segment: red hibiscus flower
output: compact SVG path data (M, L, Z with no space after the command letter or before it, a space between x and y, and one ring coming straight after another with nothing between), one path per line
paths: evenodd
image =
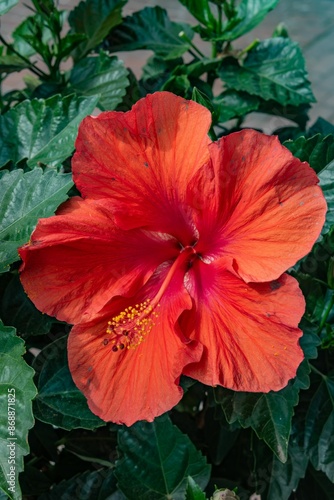
M142 99L128 113L108 112L84 119L79 131L73 163L74 180L82 195L65 203L54 217L40 220L30 242L19 251L23 260L22 282L30 297L40 310L74 325L68 340L69 365L75 383L86 396L91 410L105 420L129 425L140 419L152 420L178 403L182 395L179 380L183 373L208 385L221 385L234 390L263 392L282 389L294 375L304 356L297 340L301 335L298 323L304 311L304 301L295 279L282 273L310 250L318 236L325 218L326 204L312 168L297 159L273 137L249 130L231 134L213 143L209 140L210 113L201 105L161 91Z

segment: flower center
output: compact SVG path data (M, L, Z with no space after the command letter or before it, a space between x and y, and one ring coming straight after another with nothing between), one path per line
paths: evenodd
M138 347L144 341L147 334L151 332L159 315L158 309L160 306L160 301L172 279L178 271L185 272L188 266L196 254L193 247L185 247L180 253L170 268L154 298L145 300L132 306L130 305L110 320L107 325L106 332L112 338L105 338L103 342L106 345L111 343L113 352L123 351L125 349L130 349Z
M112 351L115 352L125 349L135 348L143 342L146 336L152 329L155 324L155 320L158 316L158 314L150 303L150 299L145 300L145 301L134 306L130 306L109 321L106 333L112 335Z

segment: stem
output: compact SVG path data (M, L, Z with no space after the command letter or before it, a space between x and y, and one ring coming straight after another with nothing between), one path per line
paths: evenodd
M254 450L254 434L255 434L253 429L251 429L250 444L250 451L252 452L253 462L253 468L252 473L254 477L255 481L255 491L258 491L258 476L256 468L257 468L257 459L256 454Z
M219 4L217 5L218 11L218 34L220 35L222 31L222 22L223 10L221 5Z
M324 379L325 379L328 377L325 375L316 368L310 363L309 364L309 365L311 369L311 371L312 371L320 376Z
M331 297L330 301L325 310L320 323L317 333L319 334L324 326L327 320L332 308L334 304L334 292Z
M219 37L222 33L222 24L223 10L221 5L217 5L218 14L217 25L217 37ZM222 52L222 46L223 42L221 41L213 41L212 44L212 58L216 58L218 53Z
M184 41L188 43L198 55L202 58L206 57L205 56L196 46L185 33L184 31L181 31L178 36Z
M1 116L2 112L4 105L3 107L2 91L2 82L3 80L0 75L0 114Z
M198 60L198 56L193 50L189 49L188 48L188 52L194 57L194 59Z
M252 41L246 48L239 52L239 57L250 51L250 50L254 48L258 45L260 41L259 39L256 39Z
M244 117L243 116L239 116L237 119L236 123L236 127L239 128L240 128L244 120Z
M28 461L27 464L28 465L32 465L36 463L40 460L40 457L34 457Z
M213 59L216 58L217 54L217 43L218 42L214 41L212 43L212 52L211 56Z
M62 80L61 74L60 71L60 66L62 59L62 40L61 33L62 27L59 18L55 18L55 23L53 27L54 29L52 30L55 35L55 46L57 46L57 50L58 52L53 65L52 72L56 76L56 80Z
M320 279L316 278L313 278L314 281L321 284L321 285L326 287L327 289L328 285L325 281L324 281Z
M33 63L28 59L24 56L19 53L18 51L8 44L1 34L0 35L0 40L3 44L5 46L22 60L27 63L30 70L32 72L38 76L42 78L44 78L48 76L48 75L41 70L35 67Z
M214 130L213 126L211 126L211 127L208 134L211 140L214 142L218 140L217 136Z

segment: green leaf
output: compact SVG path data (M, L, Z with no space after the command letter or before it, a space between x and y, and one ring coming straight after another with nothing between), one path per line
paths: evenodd
M292 493L292 492L296 490L299 483L300 479L304 477L305 475L308 463L308 459L302 446L299 445L295 439L291 439L289 444L288 453L288 458L287 462L283 464L274 455L269 486L266 498L267 500L288 499Z
M71 498L76 499L107 500L111 498L111 495L117 491L116 481L113 470L101 468L92 472L88 471L84 472L53 486L50 492L45 493L38 497L38 500L50 500L69 499ZM123 496L117 496L117 500L122 500Z
M304 333L300 340L300 344L303 350L306 360L315 359L318 357L318 350L317 348L321 343L320 339L316 332L315 328L303 319L300 324L300 327Z
M158 80L164 77L170 76L170 72L171 73L175 67L183 65L183 58L177 58L173 60L166 60L160 57L154 56L149 57L146 62L142 69L142 81L150 80L154 80L152 81Z
M126 92L126 87L130 84L127 77L128 72L123 63L115 57L111 57L105 52L101 51L97 57L87 57L78 62L73 68L70 74L69 83L71 87L77 94L87 96L96 95L100 95L100 99L98 105L102 110L114 110L121 101Z
M142 69L142 77L140 83L142 90L142 94L144 95L149 92L150 93L160 90L164 84L171 76L172 71L177 67L183 65L183 61L182 58L178 58L169 60L166 60L160 57L154 56L149 57Z
M192 96L191 99L196 102L207 108L211 113L215 110L214 109L211 99L210 99L198 89L194 87L192 92Z
M236 117L243 116L251 112L256 110L259 106L259 99L255 96L251 95L246 92L240 92L233 90L227 90L218 96L214 98L213 102L217 111L219 117L218 120L219 122L223 122L227 121Z
M213 31L216 29L217 22L211 11L210 6L208 0L180 0L180 3L185 6L192 15L201 23Z
M314 325L318 328L321 316L325 308L327 287L325 286L312 276L299 271L298 273L293 274L297 279L306 301L306 310L300 327L304 332L304 322L307 328L309 323ZM304 271L308 268L304 269L304 261L302 265L302 270ZM310 261L309 259L307 265L309 265Z
M141 94L140 84L132 70L129 68L126 69L129 71L128 76L129 85L127 86L126 91L121 103L116 107L117 111L125 112L130 110L137 101L147 93L145 91Z
M289 38L289 34L287 28L285 24L281 22L275 28L272 35L273 38L278 37L280 37Z
M260 439L263 439L276 455L280 461L285 462L287 459L287 452L288 444L291 428L291 421L293 413L293 408L298 402L298 390L295 390L290 383L287 387L278 392L270 392L266 394L262 394L241 392L235 392L220 387L215 390L216 401L221 404L228 422L231 424L239 422L243 428L252 427Z
M189 25L175 23L170 20L166 11L159 6L153 8L147 7L125 18L122 24L113 31L108 38L109 45L111 51L128 51L142 49L152 50L156 55L166 59L173 59L182 56L182 54L191 48L190 44L180 38L179 33L183 31L190 40L194 34Z
M29 453L29 448L27 440L28 431L34 424L31 400L36 396L36 389L33 382L34 370L28 366L22 358L25 351L23 339L16 337L14 328L4 326L0 320L0 333L1 337L0 348L0 405L2 409L0 415L0 488L12 499L21 499L18 475L23 469L23 457Z
M44 471L39 470L37 464L37 467L30 465L28 459L28 463L25 463L24 470L20 475L20 483L24 499L29 498L35 498L42 494L50 489L53 483L52 479L47 476ZM29 438L31 441L31 431L29 434ZM33 454L32 445L31 447L31 454ZM55 459L58 460L58 455Z
M321 240L313 246L312 250L300 263L300 269L302 273L307 274L321 280L326 284L327 280L327 274L330 257L334 257L334 228L333 228L326 234L325 234Z
M186 65L182 63L176 66L170 71L166 71L167 80L162 83L160 89L170 91L180 96L186 97L187 99L192 98L192 92L195 87L203 94L210 96L210 102L212 98L212 90L209 84L202 79L198 78L197 75L201 75L201 71L206 65L206 61L202 63L202 60L199 65L195 64ZM146 84L151 83L146 81Z
M10 73L20 71L31 66L29 63L23 60L18 56L14 54L10 55L0 55L0 73Z
M221 58L207 58L203 57L201 60L193 62L183 67L186 73L190 77L195 77L199 78L205 73L217 70L221 63Z
M302 161L307 161L313 169L318 172L325 168L334 158L334 135L329 135L325 136L321 134L317 134L309 138L302 136L293 141L287 141L283 144L292 152L292 154Z
M223 410L220 406L215 405L213 412L207 411L205 418L205 424L204 433L206 440L207 450L213 465L220 465L225 458L231 451L235 445L240 433L240 425L237 423L233 426L228 423L225 417ZM214 396L213 391L209 396L210 397Z
M188 476L192 476L199 486L204 488L208 482L210 471L210 466L206 464L206 460L194 446L188 437L182 434L180 430L170 422L169 418L166 414L156 419L153 423L139 422L128 428L123 427L118 431L119 443L119 451L122 457L116 463L116 468L115 472L120 490L129 498L145 498L183 500L187 489Z
M243 428L252 427L259 438L264 440L281 462L286 462L288 457L288 446L291 429L291 422L294 411L294 406L298 403L299 397L299 390L308 388L310 384L309 376L310 368L307 358L314 355L314 349L319 343L319 337L305 333L300 341L302 347L306 358L301 364L298 369L296 378L289 382L287 386L281 390L276 392L272 391L268 393L259 393L237 392L221 387L217 387L214 391L216 401L221 404L227 420L231 424L238 422Z
M84 433L80 430L74 430L67 434L64 441L66 452L72 453L74 455L87 462L98 464L102 466L112 467L114 464L114 451L112 454L110 450L115 450L117 442L117 434L118 426L115 424L108 423L108 425L92 431L85 431Z
M315 469L323 471L332 482L334 482L334 436L333 432L334 424L334 376L324 376L319 386L312 399L306 416L305 429L305 441L304 445L306 450Z
M0 16L6 13L13 7L18 3L18 0L0 0Z
M28 58L37 52L46 55L49 53L48 47L48 43L52 40L53 36L52 32L46 24L43 16L39 14L35 14L34 16L30 16L23 20L23 22L13 31L12 36L14 41L13 46L16 51Z
M297 128L291 125L290 126L282 127L277 130L284 130L288 133L289 128L291 133L285 137L283 135L283 141L288 139L289 140L306 134L304 131L307 123L309 119L308 113L311 107L311 104L302 104L297 106L289 105L282 105L277 102L278 101L270 100L259 99L260 103L259 105L258 112L281 117L293 121L298 124L300 128Z
M320 117L316 121L310 128L308 132L310 135L314 135L318 133L322 134L322 135L326 136L330 134L334 135L334 125L330 123L326 120Z
M43 169L37 168L32 171L25 173L20 169L10 172L4 171L0 172L0 241L1 245L0 256L0 272L6 271L9 265L19 259L17 248L28 242L30 235L37 222L38 218L51 216L60 204L67 199L67 193L73 184L70 174L59 174L53 170L43 173Z
M79 33L87 35L86 41L82 42L77 48L75 52L75 59L78 60L85 56L89 52L100 44L114 27L122 22L122 9L128 0L88 0L80 2L78 6L69 14L69 23L74 33Z
M74 144L79 124L85 116L92 112L98 102L99 96L93 96L85 98L72 95L63 98L57 95L45 100L39 99L27 100L16 106L0 117L0 166L5 164L10 160L17 163L24 159L28 159L27 163L29 167L33 168L41 163L53 167L59 166L64 160L70 156L74 149Z
M334 486L333 482L329 480L325 474L320 471L316 471L311 465L309 465L305 479L301 481L298 490L298 495L301 499L324 500L333 500L334 496Z
M255 47L248 52L241 66L234 58L228 58L224 60L220 69L219 74L223 81L231 88L248 92L250 94L259 96L266 100L272 99L283 105L290 104L296 106L300 104L307 103L315 101L307 77L303 55L298 45L289 39L279 37L271 39L268 39L261 42Z
M62 38L61 46L61 50L58 57L62 59L66 59L76 48L81 42L86 40L87 38L85 34L77 33L68 33L67 35Z
M206 496L202 489L199 486L194 480L191 476L188 476L188 481L186 493L186 500L206 500Z
M236 9L236 15L224 25L223 24L222 34L214 39L224 41L226 40L231 41L240 37L254 28L259 24L260 24L267 14L277 6L279 0L242 0Z
M67 345L67 341L66 337L62 337L44 348L34 361L33 366L36 371L40 371L37 387L38 387L38 394L34 402L34 416L43 422L68 430L76 428L93 429L105 425L105 422L91 412L88 407L86 399L73 382L68 366L66 349Z
M30 300L23 289L21 282L17 274L8 277L8 282L4 289L1 299L0 306L0 316L5 324L9 324L17 329L17 332L21 335L25 337L32 335L40 335L48 333L52 324L54 319L45 314L42 314L34 305Z
M191 84L187 76L185 75L173 75L162 85L161 90L166 91L172 92L177 95L185 97L187 97L191 89Z
M334 159L328 165L319 172L318 176L320 181L320 185L326 198L328 209L326 216L326 220L322 230L322 234L325 234L334 224Z
M209 131L209 135L212 140L217 140L217 137L214 130L214 126L217 122L217 118L216 111L213 105L212 100L211 98L207 96L204 92L200 91L196 86L194 87L193 87L191 99L196 102L207 108L211 113L212 115L212 123Z

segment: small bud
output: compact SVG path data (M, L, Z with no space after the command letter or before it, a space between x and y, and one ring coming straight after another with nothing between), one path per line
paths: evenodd
M212 500L240 500L240 497L236 495L236 493L226 488L222 488L224 489L219 489L215 491L212 497Z

